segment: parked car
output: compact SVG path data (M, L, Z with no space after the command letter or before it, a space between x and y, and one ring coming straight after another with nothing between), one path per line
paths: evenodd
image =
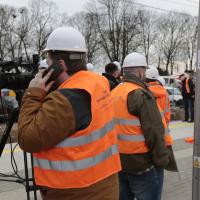
M170 102L171 106L182 107L183 107L183 99L181 93L179 89L174 87L165 87L169 94L170 98Z
M161 76L163 77L165 81L165 85L168 87L175 87L175 88L179 86L180 80L179 81L178 76Z

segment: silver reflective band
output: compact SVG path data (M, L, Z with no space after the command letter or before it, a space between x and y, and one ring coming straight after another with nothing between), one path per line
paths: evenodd
M73 171L82 170L87 168L92 167L103 161L107 159L113 155L118 153L118 146L116 145L112 145L112 146L108 148L108 149L101 153L96 156L81 160L75 161L52 161L45 159L39 159L34 157L34 166L42 169L49 170L66 171ZM112 163L111 164L112 166Z
M145 141L145 139L143 135L129 135L125 134L127 135L123 134L118 134L118 139L124 141L137 141L135 142L141 141Z
M114 129L115 123L114 125L114 120L112 120L103 127L100 129L92 132L88 135L77 137L71 137L67 138L57 145L55 146L58 147L73 147L87 144L97 140L103 137L109 132Z
M137 126L141 126L141 124L139 120L140 119L123 119L115 118L115 123L117 124L124 125Z
M165 135L170 135L170 129L167 127L165 130Z
M160 112L162 119L164 117L165 113L164 112Z
M166 107L164 112L167 113L165 112L169 112L168 104L169 102L169 96L167 92L166 94Z
M169 109L167 107L164 111L164 115L165 114L169 112Z

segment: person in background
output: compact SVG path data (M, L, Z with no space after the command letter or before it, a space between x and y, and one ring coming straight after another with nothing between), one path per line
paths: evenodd
M166 83L165 79L161 76L159 76L157 80L158 80L160 84L164 87L166 84Z
M39 70L40 70L48 68L48 66L47 59L42 59L44 60L40 60L39 64L39 68L38 66Z
M181 91L183 98L184 107L185 113L185 117L184 121L190 122L194 122L194 108L195 92L195 86L192 79L185 76L185 74L181 74L179 77L179 78L181 81Z
M178 168L177 165L173 151L172 147L173 143L173 139L171 134L170 133L169 126L171 114L170 109L170 100L169 95L167 91L163 86L161 82L165 83L163 82L162 78L159 75L158 69L154 67L150 67L150 68L146 70L146 80L149 90L152 92L156 99L157 105L159 107L161 116L162 118L163 125L165 128L165 141L168 151L169 164L165 167L166 170L174 172L178 172Z
M110 63L106 65L105 68L105 73L101 74L106 77L109 82L110 88L110 90L112 90L120 83L119 79L121 72L121 71L118 66L118 65L114 63Z
M94 65L91 63L87 63L86 66L88 71L89 71L93 72L94 70Z
M161 196L163 184L164 169L168 164L169 160L164 138L164 128L162 122L161 116L156 103L155 98L148 89L145 83L145 73L147 66L145 57L138 53L134 52L127 55L123 63L123 76L122 83L112 90L111 93L112 100L114 104L115 111L116 130L118 135L119 149L122 167L122 171L119 172L120 192L120 200L131 200L135 199L142 200L161 200Z

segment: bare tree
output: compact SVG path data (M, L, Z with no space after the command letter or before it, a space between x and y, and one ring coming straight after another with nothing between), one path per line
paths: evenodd
M158 25L159 30L162 35L163 42L163 53L165 61L166 71L167 72L169 72L169 65L171 68L171 75L173 72L173 68L174 62L177 56L178 52L179 49L183 41L183 37L185 30L185 24L187 21L188 20L183 17L185 16L175 14L173 13L169 13L168 15L164 15L162 16L164 17L160 18L160 22Z
M30 19L28 13L28 9L26 8L20 8L19 10L12 7L4 6L5 7L1 7L1 11L2 11L0 16L1 20L1 29L0 33L1 43L0 47L1 51L1 57L10 57L23 56L23 54L25 54L27 59L29 59L28 52L27 53L28 47L28 34L31 28L29 21Z
M120 0L112 1L114 0L95 0L90 3L88 7L89 11L95 18L94 22L93 27L96 27L100 35L100 43L102 47L107 55L110 61L119 60L117 61L122 61L127 54L132 50L136 49L139 44L134 41L135 36L139 33L138 28L138 22L139 12L134 8L134 4L130 1Z
M55 29L56 19L57 14L56 10L56 5L54 2L42 0L31 0L29 7L30 9L31 14L31 18L33 21L34 22L32 26L32 38L33 46L37 48L36 49L39 55L41 54L41 50L44 49L47 39L52 30Z
M94 22L94 16L92 13L84 12L79 12L81 13L76 13L74 16L69 19L69 24L75 28L77 28L83 34L85 38L88 51L87 54L87 62L93 63L94 64L96 63L97 53L100 47L99 42L99 35L97 29L93 26Z
M69 18L67 13L65 12L63 13L58 13L57 16L57 21L56 26L60 27L61 26L65 26L69 25Z
M184 34L182 47L181 50L181 59L185 61L186 69L187 70L191 70L194 68L193 64L194 66L195 55L197 46L197 42L198 24L197 17L195 17L188 15L187 17L186 15L187 21L187 23L185 23L185 30Z
M163 54L164 50L164 39L162 34L158 34L157 38L155 39L157 40L155 40L153 45L154 47L153 51L155 52L154 55L155 55L158 69L162 68L161 67L162 62L163 64L164 56L164 52Z
M155 13L151 11L143 10L140 15L139 20L140 18L140 36L139 40L141 41L141 47L145 54L147 63L149 63L149 56L151 49L151 48L155 42L155 41L158 36L158 32L156 29L156 24L158 19L157 18L157 13Z
M30 39L30 33L32 29L32 26L33 22L29 14L29 10L28 9L24 7L19 9L17 14L16 17L15 21L16 21L14 29L14 33L17 35L18 39L18 47L17 56L19 56L25 54L27 61L31 62L30 61L30 56L28 50L31 46L30 47L30 42L29 37Z
M70 25L81 31L85 38L88 50L87 61L96 64L99 62L115 61L116 60L122 62L127 54L133 51L138 50L142 51L145 55L148 63L153 61L157 62L158 69L165 65L165 71L172 74L174 66L178 60L186 63L186 68L191 70L194 66L196 45L197 39L197 18L186 14L180 15L172 13L166 14L139 9L134 2L134 0L91 0L87 5L87 10L80 12L69 18L67 13L59 13L55 3L47 0L31 0L28 7L19 9L8 6L0 5L0 57L4 59L19 56L25 56L28 61L30 55L36 52L40 55L42 50L45 46L48 37L52 30L59 26Z
M0 58L4 59L6 57L10 54L9 53L13 51L13 48L10 48L9 45L9 39L8 35L10 27L10 25L12 21L14 16L15 10L13 7L5 6L0 6Z

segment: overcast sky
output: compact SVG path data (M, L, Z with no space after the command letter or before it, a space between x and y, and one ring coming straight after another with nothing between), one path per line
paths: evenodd
M140 3L151 6L156 7L163 9L172 10L176 10L177 12L184 11L189 13L193 15L197 15L198 13L198 0L137 0L138 3ZM51 0L53 1L57 4L61 12L66 12L70 15L74 14L76 12L80 11L84 9L84 6L88 0ZM28 2L28 0L0 0L0 3L6 4L19 7L23 6L27 6Z

